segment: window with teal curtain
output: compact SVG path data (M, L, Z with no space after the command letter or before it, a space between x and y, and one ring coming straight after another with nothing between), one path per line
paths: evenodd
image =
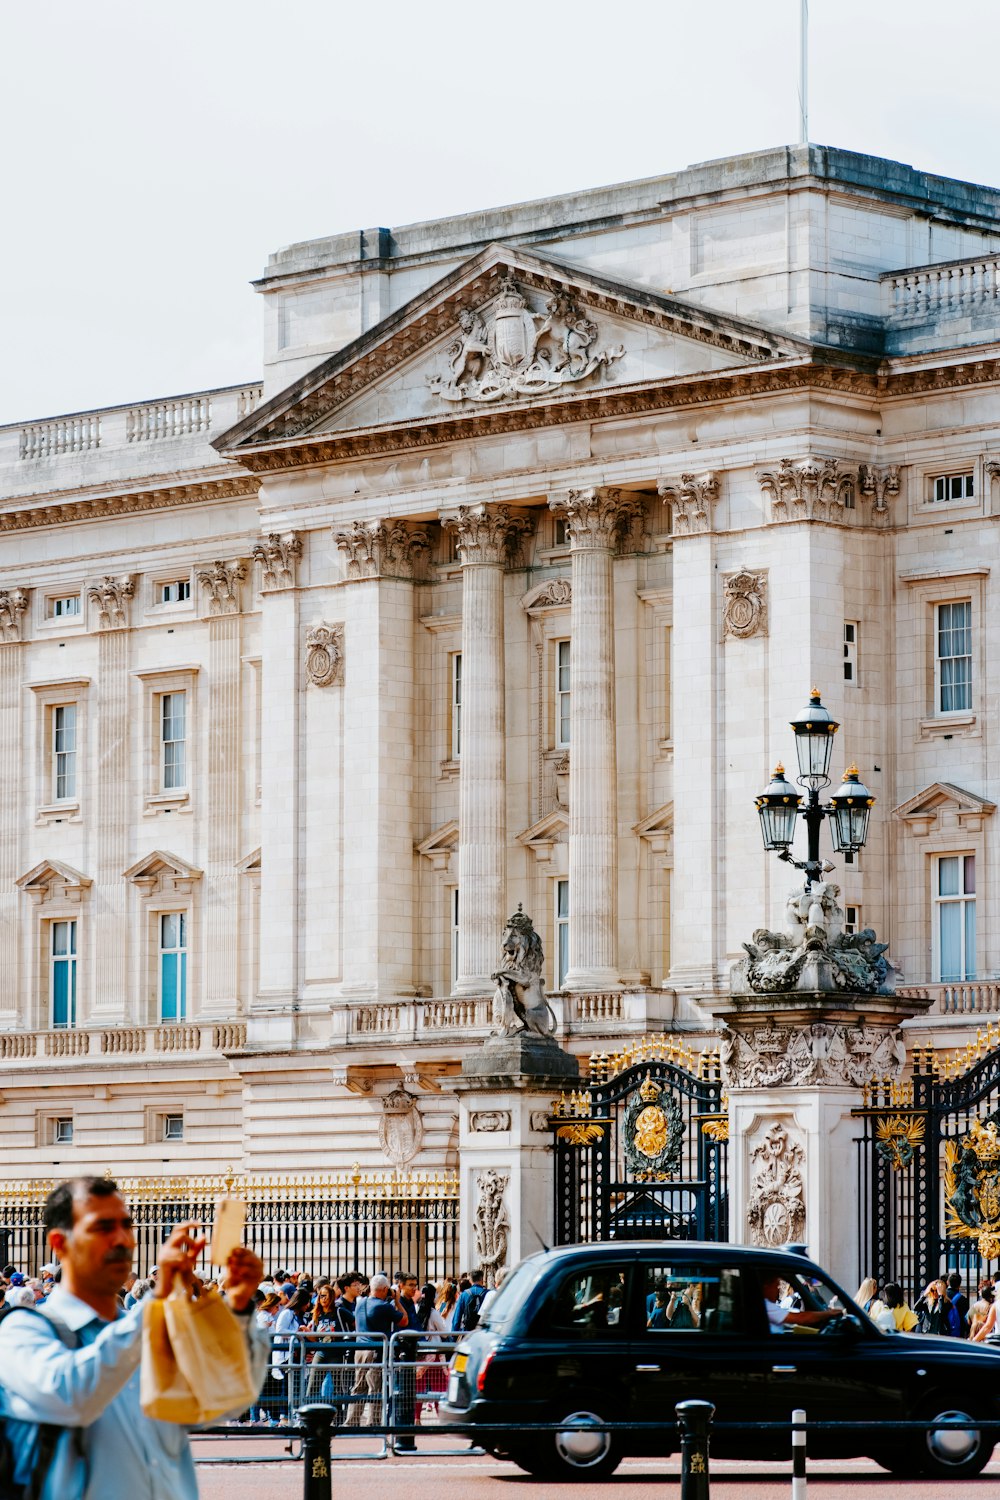
M159 919L160 928L159 945L160 985L160 1021L166 1023L186 1020L187 949L186 940L186 914L182 913L162 913Z
M70 1028L76 1025L77 994L77 937L75 920L54 921L51 925L51 991L52 1003L51 1026L56 1029Z

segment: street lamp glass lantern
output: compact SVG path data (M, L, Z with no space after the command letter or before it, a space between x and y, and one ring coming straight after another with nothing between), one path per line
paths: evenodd
M839 726L821 702L819 689L813 688L808 708L791 724L795 737L797 758L801 777L819 783L828 781L834 738Z
M796 818L802 797L785 777L783 765L779 763L775 768L772 779L766 789L754 800L760 819L764 848L771 851L787 851L794 838Z
M871 809L876 799L860 780L857 766L850 766L845 773L843 783L831 798L833 842L836 852L858 851L865 846Z

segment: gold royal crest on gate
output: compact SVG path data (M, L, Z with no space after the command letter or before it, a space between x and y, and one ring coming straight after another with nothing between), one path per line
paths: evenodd
M679 1104L664 1087L647 1072L646 1078L630 1099L624 1115L622 1136L627 1167L638 1180L651 1179L666 1180L677 1173L681 1164L681 1145L684 1128L682 1111Z
M950 1140L945 1143L945 1170L946 1232L957 1237L977 1239L979 1254L989 1261L1000 1256L1000 1109L985 1118L974 1122L967 1136L960 1140Z

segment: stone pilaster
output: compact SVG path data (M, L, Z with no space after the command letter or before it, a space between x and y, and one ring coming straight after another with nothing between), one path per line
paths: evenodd
M572 562L570 779L569 796L569 882L570 904L569 965L565 987L577 992L612 989L620 983L617 955L618 816L617 801L613 571L614 551L641 510L641 500L616 489L587 489L550 500L550 508L567 518Z
M96 866L92 902L91 1002L89 1016L101 1023L146 1019L132 1014L129 1004L129 923L127 917L127 886L122 876L129 863L129 654L128 605L134 591L131 578L105 578L87 592L98 613L99 626L98 712L96 718L97 755L96 822Z
M0 970L7 978L0 995L0 1013L6 1025L28 1025L28 1018L21 1006L24 991L19 963L19 893L14 883L21 874L21 831L24 814L21 777L23 768L22 756L24 651L21 642L21 618L28 604L27 591L18 588L0 592Z
M456 533L462 565L463 591L462 622L462 746L460 760L458 973L455 988L457 994L481 994L490 991L506 916L506 800L504 608L503 585L505 563L531 525L528 519L502 506L461 507L456 515L443 518L443 525Z
M203 917L204 947L204 982L201 1011L206 1018L227 1019L236 1014L238 990L238 875L235 867L240 857L240 811L242 804L242 749L240 684L243 616L239 613L213 617L209 623L209 688L208 854L205 871Z

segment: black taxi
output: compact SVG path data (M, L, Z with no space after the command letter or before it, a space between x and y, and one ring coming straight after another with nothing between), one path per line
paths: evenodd
M796 1252L715 1244L658 1241L614 1242L561 1248L526 1258L507 1279L475 1330L463 1337L452 1359L447 1400L441 1407L441 1421L463 1425L485 1450L541 1477L602 1478L612 1473L624 1455L668 1454L677 1443L674 1409L681 1399L711 1400L717 1423L741 1423L740 1431L714 1430L711 1450L719 1456L769 1460L789 1458L789 1432L761 1429L761 1423L788 1422L794 1408L804 1408L810 1421L876 1422L870 1431L810 1431L807 1450L812 1457L869 1456L894 1473L959 1478L977 1475L991 1457L995 1437L976 1423L1000 1419L1000 1350L951 1338L882 1332L819 1266ZM898 1431L899 1422L941 1418L954 1424L934 1431ZM614 1421L656 1425L645 1430L603 1433L594 1428ZM548 1423L556 1430L544 1433L523 1430L531 1423ZM509 1432L476 1432L490 1423L509 1426Z

